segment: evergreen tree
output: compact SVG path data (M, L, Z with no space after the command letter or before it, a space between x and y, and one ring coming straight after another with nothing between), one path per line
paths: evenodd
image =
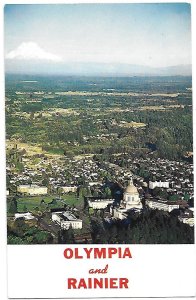
M18 209L17 211L17 201L15 197L11 200L11 201L9 209L9 213L13 214L17 213Z

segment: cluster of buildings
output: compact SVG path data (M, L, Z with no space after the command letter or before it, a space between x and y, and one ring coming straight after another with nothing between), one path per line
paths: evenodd
M142 210L143 206L141 202L137 188L134 186L132 178L131 179L123 195L123 199L120 203L120 205L116 205L115 203L115 199L109 199L93 197L85 197L85 201L87 201L88 205L88 207L96 210L109 208L110 214L114 219L122 219L120 220L127 218L127 212L131 210L138 211L140 212Z
M133 210L137 212L141 211L143 207L141 199L143 200L146 190L151 191L157 188L164 190L171 194L179 195L182 201L187 193L189 197L193 197L193 165L189 163L173 161L158 158L157 160L148 157L144 158L140 157L130 158L127 159L127 165L123 167L118 165L118 160L112 162L105 162L100 165L92 156L82 158L80 157L69 160L68 158L60 156L55 158L43 155L36 156L36 161L31 169L33 157L23 153L21 160L23 164L23 170L20 172L15 171L11 160L7 165L7 173L10 178L10 186L15 185L17 193L22 195L35 196L59 193L63 194L68 193L77 193L80 186L88 186L90 191L99 191L105 186L105 178L109 176L111 181L117 182L124 192L120 205L116 205L111 197L92 196L87 197L88 206L93 209L105 209L109 207L109 211L112 218L123 219L127 217L127 212ZM74 213L64 212L55 212L52 216L52 220L58 223L61 227L66 228L70 226L73 228L82 228L82 220L74 219ZM169 212L180 209L180 203L163 199L155 199L155 197L145 198L145 204L148 208L163 210ZM185 215L180 214L179 220L191 226L193 213L188 211ZM147 170L151 177L149 181L147 182L140 171L142 168ZM124 183L131 179L126 189ZM134 179L135 185L133 184L132 175Z
M77 192L78 186L87 183L89 187L99 187L102 182L102 174L104 171L97 166L96 161L95 163L91 157L83 159L79 158L70 159L61 156L53 158L45 155L41 155L29 156L25 153L26 154L21 154L19 148L14 151L18 152L22 165L23 163L23 168L20 172L16 172L14 163L8 157L7 168L7 175L10 179L10 187L16 186L15 187L19 193L23 194L27 192L30 195L35 193L40 194L45 194L48 192L53 193L62 193ZM41 187L45 188L45 190L41 191ZM46 191L46 187L48 188L47 192ZM40 187L38 191L38 186Z
M110 216L114 219L118 219L122 220L127 218L129 212L132 211L141 213L143 206L139 193L131 178L123 194L123 198L120 203L120 205L115 205L115 199L102 198L96 197L85 197L85 201L87 201L88 207L94 210L100 210L104 209L109 208ZM58 224L61 228L66 230L70 228L75 229L82 229L82 220L76 217L73 212L68 210L62 209L54 209L51 213L51 217L52 221ZM180 206L178 202L165 200L155 199L149 198L151 199L146 199L145 205L151 209L156 209L165 211L170 213L171 211L180 209ZM179 214L178 219L182 222L191 226L194 226L194 212L193 208L187 208L184 212ZM43 193L47 192L44 187L32 186L19 186L18 189L20 192L26 194L31 193L32 196L39 193ZM15 219L23 217L26 221L34 218L33 214L29 213L19 213L15 214Z
M143 209L143 205L138 190L134 184L132 178L131 179L128 185L124 191L122 200L119 205L116 205L114 199L100 199L91 197L87 197L88 204L90 208L97 209L104 209L109 207L110 214L111 218L118 219L122 220L127 218L129 212L132 211L140 213ZM187 208L180 212L180 206L179 201L172 201L160 199L150 198L145 200L145 206L151 209L156 209L164 211L169 213L174 210L178 210L179 214L178 219L182 222L191 226L194 226L194 208ZM159 183L162 188L165 184Z
M142 168L147 170L152 180L149 181L149 189L153 189L157 187L166 189L170 193L179 195L182 199L186 193L192 198L194 194L193 179L193 164L181 161L172 161L165 159L153 159L149 157L144 158L136 158L128 160L132 171L137 173L138 169Z
M148 188L151 190L158 188L166 190L170 195L177 194L182 200L186 193L191 199L194 193L193 186L193 164L183 162L171 161L164 159L153 159L150 157L146 156L146 158L138 157L126 159L127 163L125 167L119 166L118 159L121 157L117 157L115 163L106 162L100 166L92 157L85 157L85 159L80 157L68 160L66 157L60 157L54 158L43 155L35 158L38 162L34 164L32 169L29 165L33 159L32 155L30 158L27 154L23 154L21 159L24 167L22 172L13 172L11 164L8 161L7 170L7 174L10 175L10 183L17 186L29 185L29 181L32 182L31 186L32 192L29 188L29 194L34 193L36 190L32 185L42 186L45 187L42 194L46 193L46 186L51 193L59 192L63 193L76 192L79 186L84 184L94 190L99 190L103 185L104 177L110 177L114 182L115 180L123 185L134 173L133 177L136 182L138 190L142 192L142 189ZM150 175L150 179L148 183L142 174L141 169L147 170ZM20 192L26 188L19 187L17 192ZM46 182L43 182L44 177Z
M189 163L185 161L169 161L171 160L157 158L157 160L151 157L147 154L145 158L141 157L126 157L126 167L119 166L121 159L121 155L112 160L113 163L107 163L111 173L115 176L118 176L118 180L122 182L126 180L131 174L127 171L130 170L134 174L133 178L137 181L137 188L140 190L148 188L149 190L153 190L157 188L164 190L170 195L178 195L179 199L183 200L185 195L188 195L190 199L194 197L193 176L193 164ZM149 174L149 180L146 179L144 175Z

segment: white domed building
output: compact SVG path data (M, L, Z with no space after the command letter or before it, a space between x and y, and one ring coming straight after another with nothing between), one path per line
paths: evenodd
M142 209L142 204L139 195L139 193L136 187L134 186L132 178L131 179L129 182L129 184L125 190L123 197L122 206L123 206L128 210L133 208L138 209Z
M138 211L140 211L142 208L143 207L139 196L139 193L136 187L134 186L132 178L131 179L127 187L125 190L123 197L122 203L121 203L120 207L113 207L112 211L113 217L117 218L118 219L123 219L127 217L126 212L132 209Z

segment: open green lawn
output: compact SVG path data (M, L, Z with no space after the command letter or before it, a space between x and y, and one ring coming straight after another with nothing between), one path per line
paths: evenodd
M83 197L77 198L76 194L74 193L72 194L63 195L61 198L66 201L65 202L65 203L72 206L73 205L75 205L77 207L81 207L81 204L82 206L84 202Z
M36 208L34 207L39 207L40 209L41 203L42 198L45 202L46 203L50 203L54 197L55 196L36 196L34 197L22 197L17 199L17 207L19 212L20 212L24 211L24 207L26 207L28 211L32 211Z
M17 200L17 204L18 212L22 212L27 210L30 211L34 211L37 206L39 208L39 210L43 210L47 205L53 201L53 199L59 199L59 196L57 195L48 195L46 196L24 197L18 198ZM63 207L65 202L68 205L73 206L73 205L79 208L81 208L83 205L83 198L78 198L77 199L76 194L72 193L74 194L69 194L61 196L62 202L58 200L57 200L55 204L51 205L50 209L51 208ZM45 203L44 205L40 203L43 199Z

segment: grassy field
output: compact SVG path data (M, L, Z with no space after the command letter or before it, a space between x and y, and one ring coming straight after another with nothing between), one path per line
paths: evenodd
M41 209L41 204L42 198L46 204L50 203L53 200L54 196L37 196L35 197L22 197L17 199L17 207L19 212L25 211L24 210L25 206L26 207L28 211L33 211L37 207Z
M69 194L62 196L62 199L66 201L65 202L67 205L74 206L79 209L82 209L83 208L83 204L84 202L83 197L81 197L77 198L76 194L72 193L74 194Z
M65 204L79 208L83 208L83 198L77 198L75 193L61 196L61 202L60 200L56 200L54 204L49 204L55 199L59 199L58 195L41 196L29 197L22 197L17 199L17 207L19 212L23 212L24 210L33 211L37 208L42 211L43 210L47 208L45 207L52 208L63 207L64 205ZM44 199L45 204L41 204L42 199L43 201Z
M13 141L7 140L6 143L6 145L8 149L13 148L14 148L17 143L17 148L21 150L24 149L26 150L27 154L31 156L32 155L41 154L45 153L44 152L41 147L40 147L36 145L31 145L26 143L22 143L19 141Z

